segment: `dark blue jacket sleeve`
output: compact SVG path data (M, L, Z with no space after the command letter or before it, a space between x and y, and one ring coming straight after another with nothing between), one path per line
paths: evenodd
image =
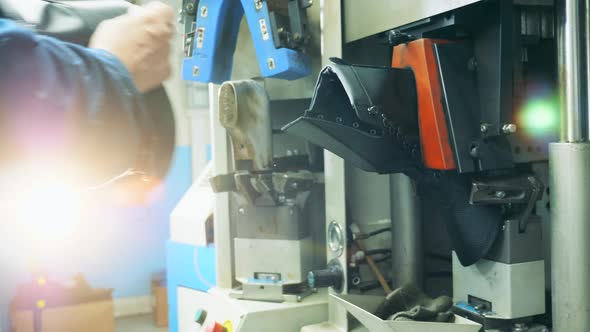
M87 48L38 35L7 20L0 19L0 161L23 160L62 164L76 164L93 178L104 179L120 173L133 164L137 148L141 143L141 134L137 124L142 116L141 97L124 65L114 56L106 51Z

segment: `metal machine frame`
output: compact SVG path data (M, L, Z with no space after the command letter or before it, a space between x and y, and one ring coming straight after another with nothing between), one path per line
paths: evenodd
M512 38L515 16L512 6L554 6L558 13L557 29L562 107L562 142L551 144L550 153L552 205L551 252L553 327L558 332L590 330L590 305L585 300L590 293L590 265L586 264L590 246L586 240L590 235L590 229L585 220L589 212L590 176L583 166L590 162L589 136L590 116L582 110L587 103L589 108L590 54L587 38L590 33L590 0L581 3L573 0L554 1L498 0L498 15L489 18L493 29L483 33L473 49L435 41L443 35L431 34L430 27L443 30L466 18L454 16L456 11L490 2L479 0L438 1L434 0L400 1L376 0L324 0L311 6L310 22L318 25L321 12L321 36L312 30L312 38L322 49L313 51L314 75L334 57L352 59L362 64L383 64L375 59L377 52L356 52L372 46L385 54L391 45L377 43L376 35L384 36L388 43L405 44L416 37L433 38L432 48L442 89L444 111L449 113L448 104L462 100L464 108L478 109L472 120L482 125L471 129L467 119L447 119L456 165L446 164L437 170L467 174L475 171L494 176L485 179L473 178L469 200L472 205L501 206L521 205L522 209L503 222L499 238L490 253L472 265L465 268L454 255L455 300L469 302L457 305L455 312L497 331L548 331L532 317L545 314L545 277L542 223L535 214L535 205L545 192L543 184L535 176L535 167L526 168L526 172L496 172L515 168L516 163L540 162L544 168L549 152L544 149L520 149L525 146L507 111L513 103L511 87L520 77L512 77L512 56L525 56L526 52L514 47L517 43ZM381 238L392 243L391 268L385 272L397 287L409 282L426 285L421 279L430 264L422 264L428 254L420 198L415 185L405 174L380 175L364 172L326 149L324 159L326 257L330 269L339 266L342 271L342 291L331 288L308 299L319 306L325 321L303 326L303 332L366 331L350 324L350 313L372 331L404 331L404 327L376 319L369 312L374 304L374 298L348 294L348 285L359 276L347 274L350 256L346 239L355 235L346 233L353 221L364 230L383 220L394 229L392 236ZM236 224L231 215L236 208L228 193L218 193L215 202L216 288L212 291L218 303L228 291L238 286L234 269ZM211 124L213 140L213 176L232 172L231 147L225 128L217 121L219 86L210 83ZM272 100L288 100L310 97L314 92L313 77L297 81L289 90L283 82L267 81L267 90ZM499 61L493 66L479 65L490 80L473 81L471 94L490 94L477 102L453 88L466 83L455 78L478 68L478 64L469 60L477 56ZM261 305L230 299L246 317L251 313L249 324L256 324ZM479 328L471 322L460 319L456 330L474 331ZM250 78L256 75L238 66L232 78ZM289 308L294 318L297 310L310 305L307 298ZM545 22L543 33L552 38L553 22ZM238 52L253 53L251 47L238 43ZM418 327L406 325L407 331L421 331ZM491 279L498 287L486 289ZM368 186L375 191L373 195L367 194ZM268 310L284 308L281 303ZM474 140L481 144L469 147ZM495 276L487 279L485 273Z

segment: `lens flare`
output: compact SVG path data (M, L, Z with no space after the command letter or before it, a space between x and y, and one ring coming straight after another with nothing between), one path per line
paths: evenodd
M526 102L519 115L519 127L523 129L529 136L543 136L558 132L559 128L559 105L556 98L552 97L538 97L536 98L531 98Z

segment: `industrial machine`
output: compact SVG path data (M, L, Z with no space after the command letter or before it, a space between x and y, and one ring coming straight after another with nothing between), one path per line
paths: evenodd
M210 93L213 142L211 185L215 193L213 214L216 279L206 293L177 288L179 326L194 329L253 331L289 331L579 331L590 330L584 297L588 295L587 229L584 225L587 174L582 169L586 160L587 116L579 111L587 100L585 77L590 6L577 1L475 0L447 1L327 0L317 3L295 0L241 1L242 7L213 7L205 0L184 2L185 44L184 78L210 83ZM431 296L448 295L453 298L453 322L403 322L376 317L375 310L386 294L411 282ZM287 52L308 69L299 71L293 62L278 63L274 52ZM210 37L228 32L231 38ZM555 143L560 137L560 99L562 143ZM247 20L240 24L242 8Z

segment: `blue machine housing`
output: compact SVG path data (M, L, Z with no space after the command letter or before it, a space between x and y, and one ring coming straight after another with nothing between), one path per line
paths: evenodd
M261 7L257 8L254 0L200 0L199 5L192 44L192 55L184 59L182 67L182 78L186 80L218 84L230 79L233 65L233 58L236 47L241 18L245 14L254 44L260 69L263 77L269 77L282 79L293 80L308 76L311 72L311 62L308 56L302 52L286 48L276 48L273 39L270 22L270 17L266 1L260 2Z
M204 292L208 291L211 286L215 285L216 277L215 248L213 247L194 246L170 241L168 241L166 246L167 264L167 287L169 311L169 332L179 332L178 323L178 312L177 291L178 287L183 287Z
M238 0L201 0L197 12L196 26L194 28L194 37L192 43L192 57L183 59L182 70L182 76L184 80L188 80L209 83L215 83L219 84L230 79L233 65L233 58L236 46L240 23L244 11ZM203 12L200 8L208 8Z

